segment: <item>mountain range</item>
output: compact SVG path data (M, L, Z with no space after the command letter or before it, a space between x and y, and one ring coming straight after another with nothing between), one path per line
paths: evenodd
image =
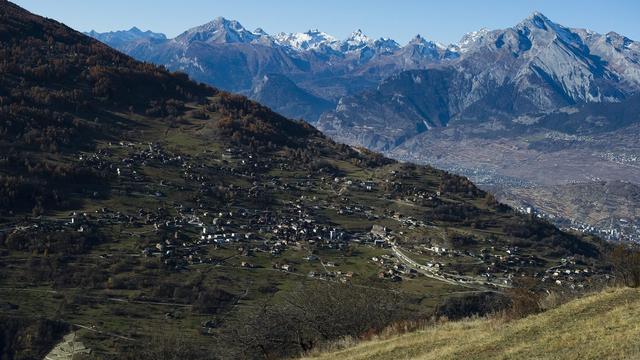
M237 21L219 17L208 23L188 30L173 39L168 39L148 33L142 33L136 29L101 34L91 30L87 34L138 59L164 65L171 69L185 72L195 79L214 85L226 90L245 94L261 101L284 115L314 122L321 116L317 109L329 110L327 103L335 106L340 97L356 93L375 86L379 81L402 70L420 68L457 58L462 50L457 45L446 46L427 40L419 35L404 46L389 38L372 39L359 30L355 31L347 39L341 40L318 30L311 30L301 33L281 33L270 35L260 28L252 31L246 29ZM288 94L299 101L297 107L292 107L281 97L274 97L264 93L264 77L277 75L283 85L279 92ZM310 95L298 96L302 90Z
M535 13L514 27L503 30L483 31L464 37L461 56L445 68L418 70L400 73L385 80L375 88L353 96L342 98L334 111L324 114L317 125L320 129L344 141L356 143L380 150L388 150L399 145L404 141L431 128L457 124L471 124L475 129L496 121L509 128L515 125L535 125L545 122L537 120L555 111L588 103L615 103L624 101L640 91L640 44L614 33L603 35L580 29L570 29L554 23L540 13ZM389 128L371 125L380 122Z
M318 120L317 112L308 109L324 108L327 101L337 106L325 121L336 122L349 107L349 102L359 102L358 96L372 97L368 93L391 82L389 78L407 70L445 68L451 78L444 90L447 94L445 123L452 118L486 117L486 111L495 116L548 111L583 102L618 102L640 89L640 44L613 32L604 35L583 29L571 29L555 23L540 13L535 13L512 28L491 31L484 29L465 35L458 43L446 46L426 39L419 35L403 46L388 38L371 39L359 29L346 39L341 40L318 30L297 33L269 35L263 29L247 30L237 21L220 17L208 23L188 30L173 39L167 39L152 33L142 33L136 29L120 32L100 34L93 32L87 34L139 59L164 65L173 70L183 71L198 80L215 85L227 90L265 98L261 93L264 76L274 74L287 77L299 88L312 95L299 104L308 110L287 108L281 99L271 99L264 104L291 117L303 117L312 123ZM402 118L413 125L426 122L429 127L442 125L442 119L434 121L432 113L423 119ZM282 91L300 92L287 82ZM422 101L432 101L427 96ZM398 101L388 97L386 101Z

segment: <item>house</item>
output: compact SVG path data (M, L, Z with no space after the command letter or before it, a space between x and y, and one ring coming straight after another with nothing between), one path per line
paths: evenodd
M387 230L386 227L376 224L374 224L371 229L370 233L374 236L379 237L383 237L387 234Z
M287 272L293 272L295 270L293 266L289 264L285 264L281 266L281 269Z
M387 241L384 239L375 239L374 242L374 246L377 247L386 247L387 245Z

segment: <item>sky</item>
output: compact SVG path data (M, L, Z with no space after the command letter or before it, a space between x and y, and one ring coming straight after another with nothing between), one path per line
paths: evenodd
M13 0L19 5L34 13L58 20L77 30L86 31L94 29L99 32L127 29L136 26L141 29L164 33L172 38L189 28L206 23L219 16L237 20L250 31L260 27L270 34L282 32L301 32L316 28L342 39L358 28L371 37L389 37L402 44L407 42L417 34L431 40L447 44L456 42L466 33L482 28L495 29L513 26L535 11L540 11L553 21L569 27L587 28L602 33L614 31L635 40L640 40L640 0L536 0L365 0L223 0L113 0L103 1L81 0Z

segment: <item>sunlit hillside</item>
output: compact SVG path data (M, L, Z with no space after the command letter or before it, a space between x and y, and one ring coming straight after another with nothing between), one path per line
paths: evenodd
M315 359L582 359L640 359L640 290L626 288L607 291L570 302L553 310L511 322L504 322L492 319L481 319L448 323L390 339L367 342L338 352L322 354Z

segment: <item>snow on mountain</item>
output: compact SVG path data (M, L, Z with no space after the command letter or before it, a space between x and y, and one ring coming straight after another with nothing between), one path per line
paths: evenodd
M382 53L389 54L394 52L400 48L399 44L394 40L387 38L379 38L373 42L373 47L378 50L378 52Z
M604 35L585 30L575 29L589 49L591 54L607 60L607 67L615 73L618 78L620 78L625 86L631 89L635 89L640 88L640 43L614 32L610 32Z
M324 32L315 29L302 33L280 33L275 36L274 39L276 43L283 46L287 46L298 51L303 51L318 50L325 47L335 50L338 50L340 46L340 42L332 36Z
M388 52L392 52L400 48L397 42L388 38L380 38L375 40L364 34L362 30L358 29L352 33L349 37L342 42L341 49L344 52L348 52L357 51L367 47L377 50L380 50Z
M372 39L366 35L360 30L355 31L346 39L342 41L324 32L315 29L302 33L279 33L273 38L277 44L288 47L298 52L313 51L319 52L327 49L345 54L361 52L390 54L401 48L396 41L386 38Z
M358 29L345 39L340 40L329 34L316 29L298 33L286 33L282 32L275 35L270 35L260 27L251 31L242 26L237 20L230 20L223 17L217 17L211 22L189 29L170 41L176 44L187 46L195 42L214 44L239 43L258 44L283 47L294 52L306 52L310 51L319 52L342 53L343 55L356 54L362 59L367 59L376 54L392 54L402 48L395 40L383 37L376 39L371 38ZM101 33L91 31L86 34L117 48L124 49L130 48L127 43L140 39L159 40L166 40L165 35L149 32L143 32L134 27L130 30ZM428 47L436 46L441 52L448 47L424 40ZM411 41L407 46L412 45Z
M457 51L461 53L465 53L472 47L476 44L482 41L489 32L489 30L485 28L481 28L480 30L471 32L464 35L456 46Z
M559 109L593 103L620 103L640 94L640 44L616 33L600 34L588 30L572 29L553 22L537 11L515 26L499 30L482 29L465 35L457 45L444 49L418 36L413 39L395 55L408 70L387 78L374 90L353 96L344 97L334 111L323 114L318 123L318 129L333 131L341 141L372 147L379 150L394 146L416 133L416 125L425 120L431 126L439 126L432 119L440 119L442 125L451 121L467 124L477 124L487 119L511 124L512 119L525 114L548 114ZM423 59L438 55L445 59L456 54L460 56L444 67L434 67ZM422 111L407 111L413 106L426 107L440 103L443 108L432 114ZM585 119L584 128L595 127ZM389 129L401 129L395 134L391 134ZM433 76L438 81L429 82L429 76Z
M373 42L369 37L362 32L362 30L358 29L352 33L349 37L342 42L341 50L345 52L358 50L368 45Z
M228 90L250 93L257 80L268 74L281 74L313 95L335 102L342 96L355 94L374 87L384 79L404 71L428 69L443 63L465 77L450 77L455 86L452 91L461 95L450 103L455 114L471 106L489 111L498 105L489 100L513 96L512 101L502 101L498 112L519 114L534 111L547 111L584 102L622 101L627 95L640 93L640 44L616 33L600 34L587 30L568 28L555 23L537 11L513 27L491 31L484 29L466 34L459 43L446 46L417 36L402 47L393 40L385 38L373 39L359 29L342 41L317 29L299 33L283 33L271 35L259 28L253 31L247 30L238 21L219 18L189 30L172 40L163 40L164 36L156 38L135 28L127 31L101 34L94 32L88 34L138 59L163 64L169 68L186 72L198 79ZM288 88L290 94L303 94L285 82L274 78L267 82L271 88L281 86ZM306 114L300 106L300 115ZM312 99L305 95L299 99Z

